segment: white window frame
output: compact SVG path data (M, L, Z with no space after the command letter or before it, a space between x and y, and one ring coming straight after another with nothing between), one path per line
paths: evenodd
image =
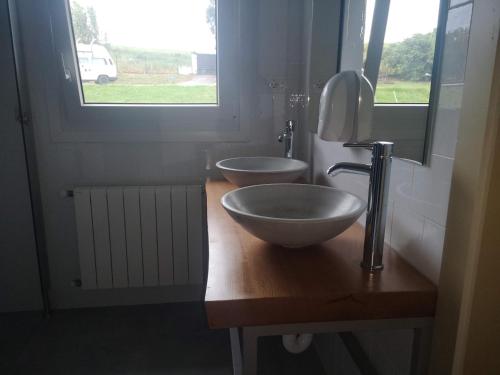
M435 119L435 112L440 83L440 75L442 52L447 11L447 0L440 0L435 49L429 103L403 103L399 104L385 103L375 103L373 119L374 126L371 140L396 140L400 143L408 142L409 146L402 146L405 148L398 157L410 160L419 164L424 164L428 161L432 130ZM385 34L390 6L390 0L376 0L374 10L372 26L366 60L363 68L363 36L355 30L360 30L364 21L366 6L366 1L350 0L345 0L343 35L341 46L347 46L350 50L341 47L338 71L345 65L361 70L362 66L364 74L370 81L376 91L380 64L383 50ZM399 147L396 143L396 153Z
M69 0L53 0L50 7L53 35L54 61L57 73L56 81L59 100L60 120L50 125L56 128L51 132L56 141L82 142L135 142L139 141L166 142L172 141L199 142L242 141L247 139L247 130L240 126L240 85L239 80L240 0L216 0L217 30L217 80L218 104L95 104L83 102L77 55L73 34L69 4Z

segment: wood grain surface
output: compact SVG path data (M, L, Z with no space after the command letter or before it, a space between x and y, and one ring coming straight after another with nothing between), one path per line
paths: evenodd
M384 270L374 273L363 270L359 264L361 260L364 230L360 225L356 224L337 237L322 244L300 249L287 249L267 243L248 233L229 217L220 203L221 195L237 187L225 181L208 181L206 185L209 243L209 268L205 302L209 325L213 328L328 321L425 317L434 316L437 291L435 286L387 246L384 256Z

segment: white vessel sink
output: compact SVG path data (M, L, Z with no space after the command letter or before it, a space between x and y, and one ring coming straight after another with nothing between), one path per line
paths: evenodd
M219 161L216 165L221 171L224 177L232 183L238 186L245 186L272 183L276 183L293 182L303 174L308 169L308 164L300 160L275 157L239 157Z
M307 246L323 242L340 234L354 223L365 209L366 203L356 196L347 192L333 188L315 185L297 184L265 184L246 187L234 190L225 194L221 199L222 205L235 221L239 223L246 230L262 240L285 247L294 248Z

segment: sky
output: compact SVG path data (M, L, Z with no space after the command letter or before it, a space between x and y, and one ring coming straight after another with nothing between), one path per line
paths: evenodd
M401 41L418 33L426 33L430 32L437 27L439 8L439 0L391 0L389 14L388 24L386 29L385 42L392 43ZM374 4L376 0L366 0L367 4L366 30L370 30L372 22ZM365 33L365 43L368 43L369 33Z
M107 42L116 45L142 48L192 52L215 52L215 37L211 32L206 21L206 10L210 0L71 0L83 6L93 6L96 12L101 39L106 34Z
M93 6L97 14L99 28L102 38L105 33L108 42L115 45L145 48L192 52L215 52L215 37L211 32L206 21L206 10L210 0L72 0L84 6ZM417 33L426 33L432 31L437 24L439 5L439 0L392 0L385 40L386 44L401 41ZM370 31L375 0L366 0L367 6L366 30ZM365 42L368 43L369 33L365 33Z

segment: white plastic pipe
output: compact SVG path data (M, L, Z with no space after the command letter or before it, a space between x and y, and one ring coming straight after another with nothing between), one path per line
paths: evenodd
M282 341L283 345L287 351L294 354L298 354L303 352L309 347L311 343L313 338L313 334L293 334L289 335L282 335Z

